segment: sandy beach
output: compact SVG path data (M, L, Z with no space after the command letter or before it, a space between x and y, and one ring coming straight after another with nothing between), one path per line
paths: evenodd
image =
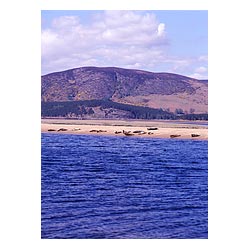
M208 126L204 125L205 124L200 122L180 121L170 121L162 120L158 121L132 120L75 120L53 119L42 119L41 124L41 132L52 133L82 134L95 135L126 136L123 131L127 134L127 136L151 138L166 138L183 139L204 140L208 140Z

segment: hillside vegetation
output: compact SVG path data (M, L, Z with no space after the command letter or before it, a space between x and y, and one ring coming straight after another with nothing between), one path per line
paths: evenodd
M107 100L88 100L86 101L57 102L42 102L42 117L46 118L50 117L75 118L79 119L98 118L114 119L115 118L138 119L177 119L200 120L208 120L208 114L184 114L182 110L176 110L176 113L166 111L159 109L150 108L118 103Z
M71 117L107 118L111 117L116 118L164 119L175 119L184 116L194 119L194 117L207 117L208 103L207 104L208 86L208 80L199 80L180 75L168 73L155 73L139 70L126 69L110 67L109 68L89 67L82 67L61 72L57 72L42 76L41 96L42 104L42 116L56 116Z

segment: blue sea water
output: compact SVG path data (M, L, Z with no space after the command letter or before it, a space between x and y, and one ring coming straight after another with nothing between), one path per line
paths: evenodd
M57 134L43 133L42 138L42 153L41 206L42 211L41 218L41 238L65 239L114 238L139 239L137 238L159 239L208 238L208 141L191 140L142 138Z

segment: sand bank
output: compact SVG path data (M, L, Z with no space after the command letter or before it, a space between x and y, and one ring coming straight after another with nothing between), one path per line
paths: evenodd
M52 119L42 119L41 128L41 132L52 133L84 134L95 135L103 135L122 136L126 136L123 131L127 132L129 136L134 137L157 138L168 138L183 139L204 140L208 140L208 127L203 125L199 122L193 122L191 125L189 121L162 121L129 120L74 120Z

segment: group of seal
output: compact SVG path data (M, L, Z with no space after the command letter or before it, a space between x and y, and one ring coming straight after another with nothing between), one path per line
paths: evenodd
M126 136L141 135L146 134L150 135L154 133L150 132L146 132L142 130L136 130L132 132L130 131L121 130L123 131L117 131L113 132L116 134L120 134L122 133ZM58 130L54 129L48 129L49 132L57 131L58 132L63 131L67 131L67 129L63 128L59 128ZM89 131L90 132L97 132L95 133L107 132L106 130L98 130L94 129ZM171 133L170 138L174 138L182 136L179 134L172 134ZM201 135L199 134L191 134L191 137L198 137ZM147 128L147 130L158 130L158 128L154 128L155 127L151 128ZM76 131L80 130L80 128L73 128L72 131Z
M127 131L123 130L122 133L127 136L138 135L148 134L149 135L154 134L152 132L148 132L148 133L142 130L136 130L132 132L131 131ZM119 133L117 131L114 133Z
M97 132L95 133L107 132L106 130L97 130L93 129L95 130L91 130L88 132Z
M174 138L182 136L178 134L173 134L169 136L171 137L169 138ZM191 137L198 137L201 135L197 134L191 134Z
M68 129L64 128L59 128L58 130L54 129L48 129L49 132L54 132L55 131L59 132L64 131L68 131ZM72 131L76 131L80 130L80 128L73 128Z

